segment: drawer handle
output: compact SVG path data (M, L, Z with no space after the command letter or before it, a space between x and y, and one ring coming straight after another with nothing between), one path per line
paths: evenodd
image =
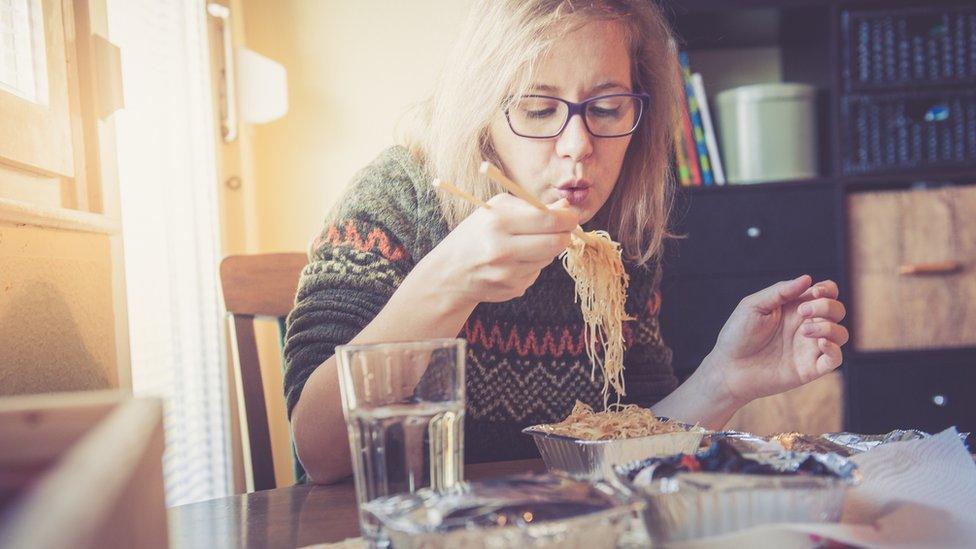
M902 265L899 269L899 274L904 275L928 275L949 274L957 272L961 270L963 265L959 261L951 260L939 262L911 264Z
M756 239L762 235L762 231L759 227L755 226L747 227L746 234L749 238Z
M932 397L932 401L936 406L943 407L947 406L947 398L941 394L937 394Z

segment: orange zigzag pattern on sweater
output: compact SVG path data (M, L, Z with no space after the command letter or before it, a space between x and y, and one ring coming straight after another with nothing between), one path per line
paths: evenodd
M409 257L407 252L402 245L393 245L388 235L379 228L373 228L367 235L365 239L362 238L353 220L346 220L341 231L337 222L329 225L326 230L316 238L312 245L316 251L324 244L329 244L333 246L350 245L362 252L379 251L383 257L390 261L395 262Z
M544 330L540 340L535 329L529 329L525 338L521 337L516 327L512 327L506 339L499 325L493 323L491 329L487 329L480 318L466 324L464 330L464 335L469 344L479 345L488 350L494 350L504 353L514 351L519 357L525 357L531 355L539 357L552 357L559 358L565 355L575 357L585 354L585 341L583 329L575 336L566 328L562 329L558 340L551 329ZM631 341L632 327L626 324L622 327L625 341Z

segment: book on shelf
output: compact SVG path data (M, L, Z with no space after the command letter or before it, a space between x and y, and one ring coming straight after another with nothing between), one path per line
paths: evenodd
M685 86L683 72L680 65L680 55L679 53L678 82L680 104L681 141L684 152L684 158L689 170L690 184L693 186L701 186L703 182L690 114L688 105L689 95Z
M726 182L723 166L719 150L702 77L700 73L693 73L691 77L692 86L697 103L699 107L704 134L705 143L707 148L708 158L710 159L712 174L716 185L724 185Z
M692 73L687 53L677 52L679 71L678 92L681 110L679 118L678 127L675 131L675 159L678 178L683 186L706 186L727 184L714 126L701 73Z
M692 141L694 142L694 151L698 161L702 185L709 186L713 185L714 181L701 118L699 104L692 86L690 66L687 54L679 51L679 59L681 67L688 114L690 121Z
M692 186L690 172L684 150L684 141L683 126L679 122L674 129L674 144L675 162L679 181L682 186Z

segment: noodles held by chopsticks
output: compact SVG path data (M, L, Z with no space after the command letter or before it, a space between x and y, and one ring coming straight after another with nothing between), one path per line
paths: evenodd
M634 438L658 434L686 431L685 427L673 421L657 419L651 410L634 405L611 405L609 410L595 413L590 406L582 402L577 401L570 415L560 423L539 426L539 429L551 434L566 436L582 440L605 440Z
M563 266L575 282L576 299L580 304L585 325L585 339L587 355L591 363L591 380L595 377L596 366L601 366L604 375L603 390L604 409L608 408L610 386L615 390L618 404L625 391L623 375L624 339L622 329L623 321L633 319L624 312L629 278L623 266L620 247L605 231L590 231L580 236L574 233L571 238L571 245L561 256Z
M633 320L624 312L629 278L623 266L620 244L612 240L606 231L585 232L578 226L572 231L571 244L560 256L564 267L575 282L576 300L580 305L585 326L584 336L588 358L591 362L591 379L595 379L596 367L601 366L604 376L602 392L605 410L609 405L609 394L611 386L616 393L617 404L625 393L623 374L624 341L622 327L623 320ZM479 171L515 195L543 211L548 211L547 206L487 161L481 164ZM475 197L443 180L435 179L433 185L481 207L490 207ZM582 178L582 167L577 162L575 169L577 179Z

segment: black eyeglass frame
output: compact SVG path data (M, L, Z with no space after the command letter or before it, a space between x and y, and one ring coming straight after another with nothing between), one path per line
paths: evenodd
M538 98L556 100L568 106L568 113L565 120L559 130L550 135L540 136L526 135L518 132L513 126L509 112L509 108L505 108L504 112L509 126L513 133L521 137L531 139L552 139L559 136L565 130L573 116L580 115L586 129L591 136L599 138L618 138L633 134L638 128L643 117L643 112L649 107L650 95L646 93L615 93L590 98L579 103L575 103L555 96L539 95L526 95L522 98ZM640 109L635 119L633 127L628 132L610 135L601 135L594 132L589 126L586 115L586 109L591 103L612 97L629 97L639 100Z

